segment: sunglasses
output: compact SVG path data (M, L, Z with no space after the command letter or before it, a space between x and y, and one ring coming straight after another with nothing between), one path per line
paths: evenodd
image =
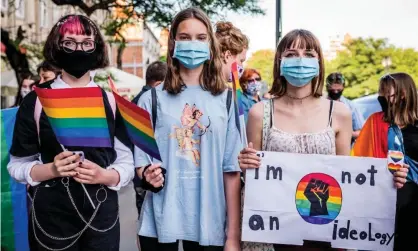
M249 79L248 82L251 82L259 81L263 80L259 77L257 78Z

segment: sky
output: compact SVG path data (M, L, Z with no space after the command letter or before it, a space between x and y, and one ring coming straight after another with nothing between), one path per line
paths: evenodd
M301 28L309 30L317 36L325 50L329 47L329 37L338 35L343 36L348 33L353 37L363 37L388 38L389 42L399 47L408 48L414 48L418 50L418 0L282 0L282 24L283 36L293 29ZM276 0L259 0L261 8L265 10L266 14L262 16L241 15L234 13L225 12L225 20L230 21L239 28L250 38L250 47L248 57L253 52L262 49L275 49L275 38Z

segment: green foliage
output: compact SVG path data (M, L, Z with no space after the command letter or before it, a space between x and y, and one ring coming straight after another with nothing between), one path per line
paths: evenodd
M273 82L273 70L275 51L273 50L260 50L255 52L254 52L251 57L246 63L246 68L252 68L260 72L262 79L267 83L270 88Z
M336 59L326 63L326 77L329 73L337 71L342 73L346 79L347 85L344 95L349 98L355 98L371 94L376 93L378 88L379 78L387 72L382 62L386 58L390 58L392 63L387 70L390 72L403 72L407 73L413 77L417 85L418 83L418 51L411 49L396 48L394 45L389 44L386 39L362 38L352 40L345 45L346 50L339 52Z
M161 55L159 60L163 62L166 62L167 60L167 56L165 55L162 56Z

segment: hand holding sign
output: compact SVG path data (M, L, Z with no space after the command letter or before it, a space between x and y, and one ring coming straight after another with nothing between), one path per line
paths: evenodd
M327 215L328 215L327 204L328 203L326 203L329 198L329 184L326 183L320 180L311 179L306 188L304 194L310 202L311 203L310 212L310 216Z

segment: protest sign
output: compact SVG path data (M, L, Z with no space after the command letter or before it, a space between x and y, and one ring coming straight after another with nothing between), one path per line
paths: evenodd
M272 152L259 152L263 164L257 169L247 170L245 192L242 234L243 241L300 245L308 241L318 241L330 243L332 247L337 248L372 250L393 250L396 200L396 190L393 184L393 177L388 168L387 159L365 158L341 156L297 154Z

